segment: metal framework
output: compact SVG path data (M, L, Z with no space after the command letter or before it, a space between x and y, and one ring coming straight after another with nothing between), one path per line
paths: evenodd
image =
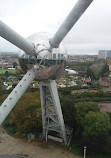
M55 80L47 80L49 81L41 82L40 85L41 103L42 113L43 131L43 136L45 139L47 144L47 139L51 139L60 142L64 142L65 145L69 145L71 138L72 133L72 129L69 129L69 128L65 126L64 122L61 108L58 94L57 87Z

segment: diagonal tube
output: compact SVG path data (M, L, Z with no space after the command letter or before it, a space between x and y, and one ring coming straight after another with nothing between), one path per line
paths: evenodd
M0 108L0 127L1 125L5 119L11 111L21 97L24 93L33 80L34 80L35 76L35 72L33 70L29 70L18 84L9 95L1 105Z
M35 48L34 44L28 41L17 33L12 29L0 20L0 36L7 40L8 41L21 49L26 52L26 54L30 55L31 54L35 52Z
M19 52L7 52L9 53L5 52L0 52L0 56L7 57L5 56L15 57L19 57Z
M51 48L57 48L62 41L74 25L85 11L92 2L94 0L78 0L78 1L69 14L66 18L62 25L60 27L57 31L52 39L50 39L50 42Z

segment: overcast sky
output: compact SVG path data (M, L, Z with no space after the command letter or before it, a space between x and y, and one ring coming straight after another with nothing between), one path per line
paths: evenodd
M0 0L0 19L24 37L27 37L32 34L39 32L48 32L54 34L62 23L67 15L70 11L77 1L78 0ZM98 50L105 49L111 49L111 0L94 0L87 10L82 16L66 37L63 42L69 54L73 53L74 54L89 54L89 55L98 53ZM0 51L12 51L18 50L14 47L4 40L4 39L0 38Z

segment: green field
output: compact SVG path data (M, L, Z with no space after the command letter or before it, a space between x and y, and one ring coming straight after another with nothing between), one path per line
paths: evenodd
M4 75L7 70L9 74L16 74L16 70L10 70L4 69L0 69L0 75Z

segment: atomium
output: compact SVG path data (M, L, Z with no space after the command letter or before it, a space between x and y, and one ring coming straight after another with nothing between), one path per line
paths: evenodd
M37 52L36 54L28 55L22 50L19 51L19 59L20 65L23 71L26 72L30 69L37 69L37 74L36 79L37 81L41 81L49 79L55 79L64 71L65 63L66 65L67 56L67 52L65 48L62 43L60 44L58 48L54 48L50 53L49 47L50 49L50 45L49 40L51 38L49 34L44 32L45 33L40 33L29 36L27 39L35 45L36 52Z
M65 64L67 57L67 52L65 48L61 42L62 42L65 37L74 25L85 11L92 2L94 0L78 0L78 1L69 14L63 23L54 35L52 36L46 33L41 33L35 34L25 39L1 21L0 22L0 36L7 40L16 46L20 49L19 54L19 60L22 70L26 73L22 79L9 95L5 101L4 101L0 107L0 125L1 125L7 116L9 114L20 98L24 93L32 82L35 79L40 82L40 86L41 106L42 113L43 135L43 139L44 137L47 143L48 138L49 139L55 140L61 142L62 142L66 145L69 145L70 141L71 141L72 129L65 125L64 123L59 97L55 80L63 71L65 66ZM51 135L54 131L57 135ZM57 136L59 135L60 137Z

